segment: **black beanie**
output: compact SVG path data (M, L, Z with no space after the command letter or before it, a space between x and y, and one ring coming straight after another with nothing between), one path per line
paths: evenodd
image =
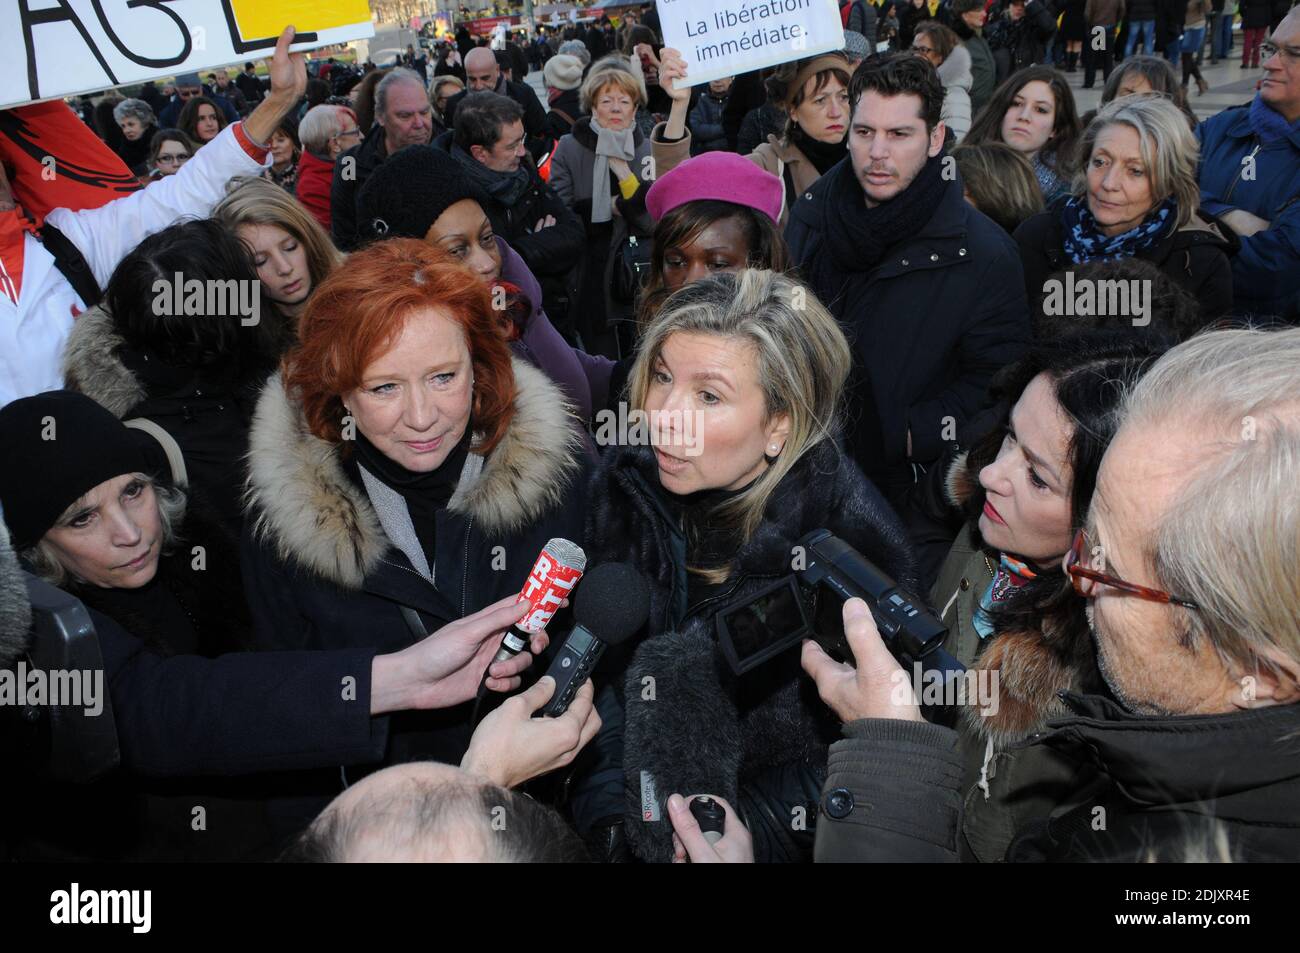
M0 447L4 447L0 475L0 506L12 535L14 548L20 551L35 545L77 499L103 482L128 473L162 473L159 447L149 434L126 427L113 414L87 396L69 391L53 391L15 401L0 409Z
M431 226L448 207L464 199L473 199L486 208L488 201L481 188L473 182L460 162L447 151L431 145L412 145L402 149L374 169L357 197L358 223L361 234L368 238L408 237L423 240Z

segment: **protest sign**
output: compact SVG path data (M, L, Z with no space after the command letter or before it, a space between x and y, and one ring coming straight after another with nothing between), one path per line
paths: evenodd
M6 56L0 58L0 107L103 89L271 55L280 32L289 24L297 28L293 50L303 50L374 35L368 0L0 0L0 37L4 38Z
M836 0L657 0L665 46L677 49L686 63L689 85L696 85L716 79L844 48L843 30Z

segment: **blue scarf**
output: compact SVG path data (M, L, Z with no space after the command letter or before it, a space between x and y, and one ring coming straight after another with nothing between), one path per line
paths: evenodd
M1063 205L1060 213L1063 230L1063 249L1074 264L1092 261L1112 261L1134 256L1137 252L1152 245L1165 235L1176 221L1176 204L1172 196L1154 208L1139 225L1132 229L1114 236L1107 236L1102 233L1084 198L1072 195Z
M1252 100L1249 110L1249 120L1252 130L1261 143L1266 146L1283 139L1288 139L1300 123L1290 123L1279 113L1269 106L1258 95Z

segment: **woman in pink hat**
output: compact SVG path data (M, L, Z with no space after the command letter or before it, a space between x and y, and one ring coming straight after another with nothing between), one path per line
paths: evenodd
M784 198L782 181L743 156L725 152L710 152L690 159L658 178L650 189L645 202L654 224L650 274L640 300L638 318L643 327L650 322L669 293L711 274L754 268L784 272L788 267L787 249L778 224Z

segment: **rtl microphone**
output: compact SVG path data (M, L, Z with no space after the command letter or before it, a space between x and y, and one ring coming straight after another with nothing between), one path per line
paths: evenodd
M554 538L548 541L525 581L520 598L529 601L528 614L514 625L524 636L508 630L493 662L507 661L528 646L528 636L544 629L582 575L586 565L586 555L580 546L564 538Z
M586 581L574 598L574 613L576 624L559 650L547 672L556 682L555 693L539 714L556 718L565 712L582 683L586 681L607 646L620 644L644 626L649 614L649 589L643 575L628 563L605 563L594 568L586 577Z

